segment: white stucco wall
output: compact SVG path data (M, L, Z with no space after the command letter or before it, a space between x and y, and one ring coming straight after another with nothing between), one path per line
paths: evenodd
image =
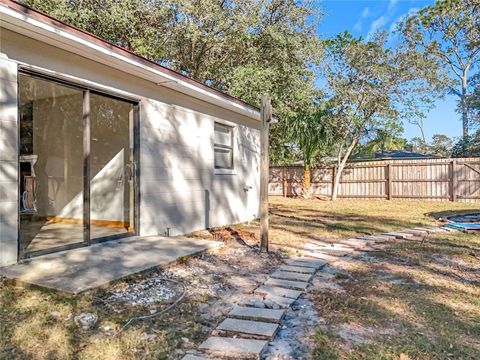
M92 82L97 85L140 100L140 225L141 235L166 234L168 227L171 235L186 233L207 227L226 225L254 219L258 213L259 177L259 122L247 117L196 99L153 83L110 68L106 66L2 28L0 55L10 60L0 62L0 74L16 75L13 67L16 61ZM235 174L219 175L214 173L213 156L213 130L215 121L234 126L234 158ZM17 177L15 142L14 153L9 155L8 166L13 177L8 183L8 188L16 194L7 198L9 205L16 210ZM5 113L12 114L9 119L16 124L16 89L12 92L16 79L9 88L11 93L7 111L2 109L2 122ZM16 218L2 219L2 224L8 220L5 232L9 240L17 231ZM10 134L5 142L11 144ZM6 86L2 76L2 88Z
M17 156L18 139L17 120L17 64L4 58L0 52L0 265L5 265L15 263L17 259L17 228L18 214L17 210L18 200L18 192L17 179L18 175Z

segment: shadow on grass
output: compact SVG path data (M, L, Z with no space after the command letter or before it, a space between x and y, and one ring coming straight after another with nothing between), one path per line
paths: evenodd
M445 244L433 248L416 246L412 248L412 243L401 243L408 249L394 248L385 253L372 254L369 258L360 260L364 266L360 270L346 271L340 267L331 269L332 272L340 271L348 276L336 277L336 281L346 292L341 292L330 290L311 290L314 306L326 321L325 325L319 326L314 337L315 344L314 359L366 359L375 358L398 359L402 353L410 358L433 359L477 359L480 352L480 309L478 299L480 292L477 282L458 277L454 268L439 272L430 256L432 252L441 253L449 244ZM357 337L342 330L342 326L353 326L361 336ZM435 282L424 283L418 273ZM461 254L458 249L454 249L454 253Z

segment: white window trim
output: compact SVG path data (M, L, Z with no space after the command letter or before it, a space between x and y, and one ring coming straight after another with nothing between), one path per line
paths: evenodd
M217 175L235 175L237 174L237 170L235 169L229 169L215 168L214 170L214 174Z
M235 164L235 146L236 142L235 140L236 128L235 124L228 122L216 121L215 119L214 124L214 132L215 130L215 124L219 124L219 125L231 128L232 132L232 143L231 147L232 153L232 168L216 168L215 165L215 158L214 161L214 175L236 175L237 173L236 167ZM215 151L215 140L213 140L213 151Z

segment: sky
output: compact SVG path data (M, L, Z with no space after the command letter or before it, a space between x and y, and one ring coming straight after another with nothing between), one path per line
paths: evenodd
M374 31L382 29L393 30L395 24L407 14L434 3L434 0L317 0L316 2L324 14L321 22L318 27L319 34L323 37L333 36L347 30L355 36L361 36L368 38ZM460 137L462 132L460 117L455 111L456 105L456 98L448 95L445 99L437 101L434 108L427 114L423 124L427 141L431 140L433 134L444 134L450 137ZM418 127L409 123L408 121L404 121L404 136L408 139L421 135Z

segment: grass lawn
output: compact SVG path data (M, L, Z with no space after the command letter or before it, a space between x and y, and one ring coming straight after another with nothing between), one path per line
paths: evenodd
M312 303L321 318L313 337L312 358L320 359L480 359L480 236L456 233L431 236L423 245L409 241L388 245L383 251L370 253L357 259L330 267L326 277L319 280L311 293ZM217 306L218 314L208 319L200 317L199 307L213 310L226 295L237 296L228 282L235 277L245 277L242 271L266 272L278 264L278 256L267 260L248 247L237 243L235 247L226 246L224 251L206 258L189 260L174 267L172 278L188 281L189 293L175 309L150 320L134 323L117 335L128 318L144 314L150 309L125 306L108 307L103 300L113 288L122 286L132 280L120 281L109 288L72 296L35 288L25 289L3 284L0 296L0 359L179 359L187 349L195 348L210 332L209 324L223 318L223 307ZM270 237L274 247L284 253L301 253L301 243L311 239L332 240L351 237L360 233L375 233L434 223L434 218L450 212L466 212L480 209L479 204L436 202L339 201L334 203L317 200L286 199L271 198ZM88 331L80 330L72 318L80 312L91 312L98 315L99 323ZM258 232L258 221L220 230L251 243L244 235ZM211 233L202 230L193 236L213 237ZM211 293L198 291L209 290L220 284L221 289ZM169 304L155 304L158 311Z
M313 304L322 320L315 331L313 359L480 359L480 235L459 233L431 235L422 246L419 241L401 241L386 245L383 251L369 253L356 259L339 263L327 269L327 274L311 292ZM297 252L298 242L313 239L329 240L354 236L360 233L375 233L408 228L433 223L435 218L454 212L461 213L480 209L479 204L470 204L439 202L401 202L345 200L332 203L314 200L271 198L271 240L285 252ZM242 229L255 230L254 225L243 224Z

